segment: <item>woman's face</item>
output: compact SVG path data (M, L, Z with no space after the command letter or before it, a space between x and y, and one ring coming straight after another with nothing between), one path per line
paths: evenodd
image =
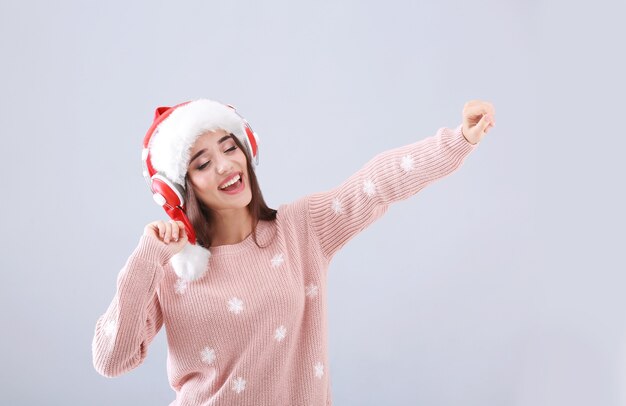
M191 159L188 168L188 177L196 195L206 206L215 211L227 209L234 209L245 208L250 203L252 195L248 177L245 153L237 145L230 134L223 130L219 129L214 131L208 131L198 137L190 152ZM236 179L236 182L223 190L221 187Z

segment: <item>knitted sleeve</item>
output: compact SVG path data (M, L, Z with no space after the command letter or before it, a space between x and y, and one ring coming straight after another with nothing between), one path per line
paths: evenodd
M154 237L142 235L138 245L117 276L117 291L105 313L98 318L92 343L93 366L102 375L108 377L118 376L133 369L141 364L147 355L147 348L162 326L163 320L156 289L164 276L164 266L172 255L165 244Z
M383 215L387 210L390 203L406 199L433 182L450 174L460 167L470 152L477 148L479 144L471 144L462 134L462 124L453 129L442 127L433 135L415 143L382 152L375 156L359 170L338 186L325 192L315 193L308 196L308 211L312 229L320 244L324 256L329 262L336 252L357 234Z

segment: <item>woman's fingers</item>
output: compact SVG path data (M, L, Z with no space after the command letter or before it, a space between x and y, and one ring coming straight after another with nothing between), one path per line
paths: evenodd
M172 232L172 238L174 241L178 241L179 237L179 226L177 222L173 220L170 220Z
M464 105L464 109L463 116L472 124L478 123L483 116L488 115L489 121L495 123L495 109L492 103L484 101L477 100L473 100L468 102Z
M163 222L161 221L159 221L155 224L158 231L158 234L161 239L164 237L165 228Z
M182 239L186 239L187 237L185 227L183 221L177 221L171 220L166 224L167 228L167 234L166 232L167 239L164 240L164 242L168 243L171 241L177 242Z
M489 114L485 114L481 119L478 124L480 128L481 131L486 134L492 122L490 118Z
M182 238L187 238L185 226L183 222L181 221L176 221L177 225L178 223L179 231L179 239Z
M171 238L171 227L172 229L171 223L164 223L165 229L164 238L164 242L168 244Z
M166 222L162 220L158 220L147 224L144 229L144 234L154 235L154 236L162 241L166 244L173 243L178 243L175 245L184 245L188 240L185 225L182 221L178 221L170 220Z

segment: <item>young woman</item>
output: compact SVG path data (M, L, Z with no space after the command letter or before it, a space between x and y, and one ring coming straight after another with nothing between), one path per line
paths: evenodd
M204 99L157 110L154 121L144 140L144 173L158 202L172 219L150 222L117 278L117 291L106 312L97 319L92 346L94 368L105 377L120 376L143 363L152 340L165 324L168 344L167 378L177 395L172 405L332 405L327 340L327 269L334 255L353 237L383 215L391 203L408 198L435 181L455 172L495 123L492 103L476 100L465 103L462 123L453 129L443 127L426 139L378 154L340 185L325 192L313 193L273 210L266 206L254 172L258 159L258 137L231 106Z

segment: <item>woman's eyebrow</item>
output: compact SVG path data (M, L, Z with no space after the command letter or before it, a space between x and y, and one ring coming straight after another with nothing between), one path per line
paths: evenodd
M229 139L233 136L233 134L229 134L221 138L220 139L218 142L218 144L220 144Z
M203 150L198 151L191 159L189 163L190 164L198 157L202 155L202 154L206 152L206 149L201 149ZM224 136L218 140L217 144L220 144L224 142L232 137L232 134L227 134L229 135Z

